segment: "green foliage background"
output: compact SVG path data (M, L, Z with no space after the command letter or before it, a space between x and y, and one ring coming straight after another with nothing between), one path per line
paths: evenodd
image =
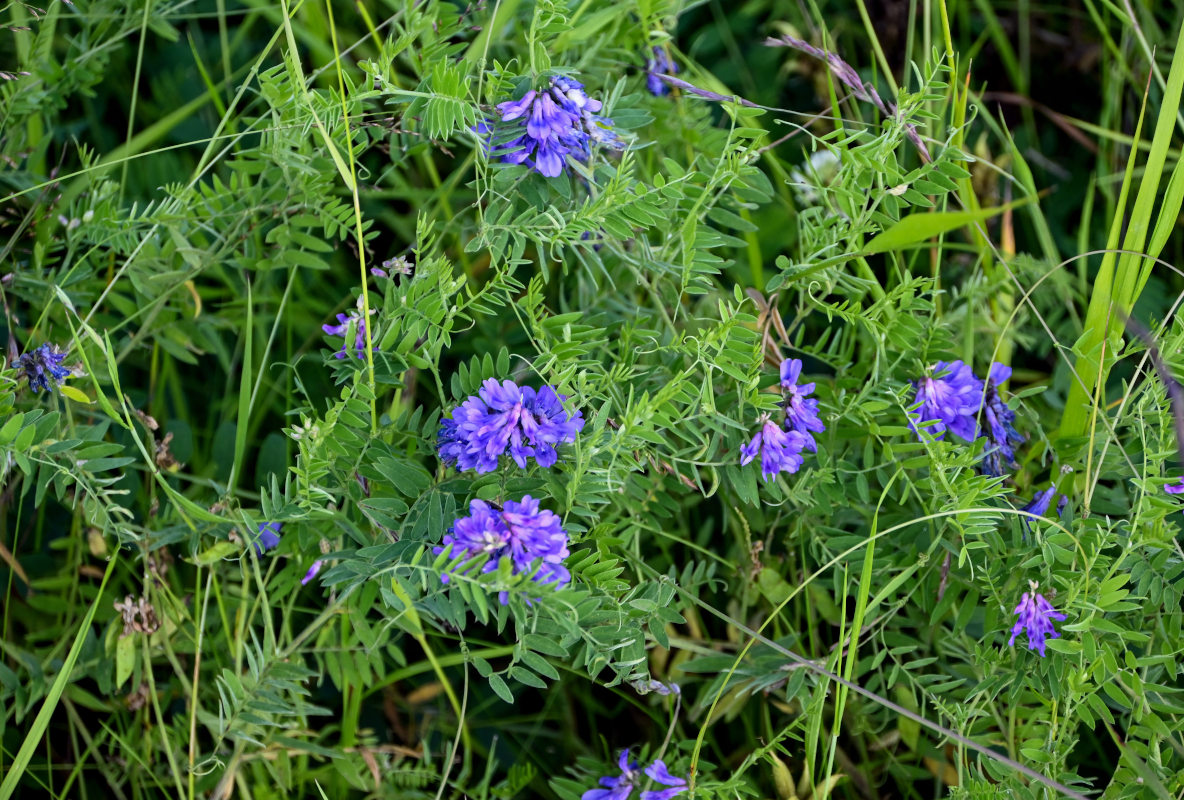
M0 289L8 340L0 388L0 797L578 797L614 768L620 748L690 778L694 797L1184 797L1180 515L1162 488L1180 469L1171 405L1142 340L1126 333L1117 309L1147 323L1170 370L1180 375L1180 134L1180 4L834 1L331 2L60 0L0 7ZM556 386L588 422L556 468L456 474L435 458L438 421L489 377ZM500 101L558 71L579 77L629 144L551 179L487 159L474 127ZM961 358L983 375L994 360L1015 368L1008 395L1026 442L1003 480L979 473L982 446L915 436L904 415L928 364ZM504 566L487 574L431 553L469 499L515 499L542 496L571 535L570 587L542 592ZM738 460L761 415L777 411L777 364L802 357L828 425L802 472L767 483ZM1006 643L1015 605L1033 580L1067 617L1045 658ZM11 362L45 341L67 346L75 373L61 394L31 394ZM362 303L374 349L365 359L338 359L320 326ZM646 54L667 47L690 86L658 98L645 91ZM811 55L764 40L789 35L837 53L866 83L852 88ZM1018 509L1051 482L1070 499L1064 516L1032 521ZM282 545L261 556L248 543L262 521L283 521ZM377 277L369 269L403 255L413 274ZM833 154L833 170L809 166L817 152ZM326 566L306 587L300 581L316 559Z

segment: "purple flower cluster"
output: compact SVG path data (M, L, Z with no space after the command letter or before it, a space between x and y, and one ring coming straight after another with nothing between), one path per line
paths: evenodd
M539 501L526 494L520 502L508 501L501 510L477 498L470 502L469 516L458 518L443 539L442 545L434 548L433 552L438 555L451 546L450 556L471 559L484 554L490 556L482 571L493 571L502 557L510 557L513 575L534 572L534 580L540 584L567 585L571 575L561 562L568 556L568 535L562 527L559 517L549 510L540 509ZM446 574L441 577L446 583L450 577ZM502 593L503 604L506 596Z
M338 321L337 325L326 324L322 326L323 331L330 336L340 336L345 339L340 350L334 356L339 359L345 359L349 354L350 350L349 333L352 327L354 332L353 353L360 359L365 359L366 335L366 323L361 310L361 299L359 296L358 309L346 314L338 313L336 317ZM374 314L375 310L371 309L370 313Z
M1066 615L1056 611L1049 601L1036 590L1036 585L1033 581L1031 592L1025 592L1020 603L1013 612L1018 615L1018 619L1012 630L1008 646L1012 646L1020 633L1026 630L1029 650L1037 651L1041 657L1045 657L1045 638L1059 638L1060 634L1054 629L1053 620L1062 621L1066 619Z
M13 366L22 373L31 388L38 393L44 390L49 390L51 384L55 387L72 374L72 369L61 366L67 354L61 351L56 345L45 343L15 359Z
M641 782L642 776L638 763L629 759L629 751L624 749L619 756L618 765L621 775L601 777L598 783L605 788L587 790L582 796L580 800L628 800L635 786ZM640 795L641 800L668 800L687 788L687 783L685 779L671 775L665 763L661 759L657 759L644 770L644 775L669 789L643 791Z
M624 149L624 144L613 130L612 120L595 114L602 109L602 103L586 94L582 83L564 76L553 76L548 87L542 91L528 90L520 99L501 103L496 107L502 122L518 121L524 132L504 143L495 146L492 153L506 163L519 164L525 163L545 177L556 177L563 171L568 155L582 161L590 157L592 143L615 149ZM478 134L491 132L487 124L478 125Z
M651 94L659 97L669 93L670 89L658 75L662 74L673 75L679 72L677 64L670 59L666 49L661 46L652 46L652 57L648 58L646 64L646 87Z
M999 476L1014 463L1016 446L1024 440L1014 428L1015 414L1002 399L998 388L1011 377L1011 368L999 363L992 363L986 382L979 379L966 363L957 361L936 363L927 377L917 381L915 403L917 407L908 413L910 428L918 432L917 424L929 421L937 423L927 429L938 439L943 439L947 430L968 443L982 436L988 440L981 468L986 475Z
M511 381L490 378L484 382L477 396L470 396L453 413L452 419L443 419L437 436L440 460L461 470L474 469L481 474L495 470L500 456L508 452L520 469L527 467L527 459L533 457L540 467L551 467L558 459L556 445L574 441L585 423L579 410L569 415L562 404L566 397L545 385L537 391L530 387L520 387Z
M777 425L766 415L761 418L759 431L748 444L741 447L741 466L747 465L760 454L763 477L767 481L783 471L792 474L797 472L804 462L802 451L817 452L817 444L812 434L825 431L825 426L819 418L818 399L808 397L815 389L815 383L798 384L803 363L798 359L783 360L780 369L780 384L783 395L782 407L785 412L784 427Z

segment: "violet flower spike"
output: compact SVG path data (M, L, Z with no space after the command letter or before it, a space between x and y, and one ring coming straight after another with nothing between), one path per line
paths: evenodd
M606 776L599 779L599 784L604 788L588 790L581 796L581 800L627 800L636 784L640 779L642 774L638 768L638 763L629 759L629 749L621 751L618 761L620 776Z
M640 800L666 800L686 790L687 784L685 779L671 775L662 759L656 759L651 765L644 770L645 774L656 782L670 788L654 791L642 791Z
M651 48L652 57L648 58L646 64L646 88L652 94L660 97L669 93L670 89L659 76L663 73L673 75L679 72L678 66L670 59L666 49L661 46L656 45Z
M980 415L981 429L987 440L987 445L980 468L985 474L996 477L1003 475L1005 469L1015 465L1015 447L1023 441L1023 437L1015 430L1014 423L1016 415L1003 400L998 388L1010 378L1012 370L1003 364L993 362L984 385L984 394Z
M977 426L976 421L984 388L983 384L973 373L970 367L960 360L950 362L937 362L930 371L930 375L916 382L917 392L914 404L920 406L908 411L909 425L919 435L917 424L936 419L937 424L928 428L934 437L942 440L947 429L968 442L977 438Z
M782 471L792 474L797 472L805 461L800 452L808 446L807 437L796 431L787 431L771 421L766 414L760 421L761 427L748 445L742 445L740 465L744 466L753 461L759 453L761 457L761 466L764 480L768 481Z
M1036 516L1044 516L1052 504L1053 497L1057 495L1055 482L1044 490L1037 492L1031 501L1022 507L1021 510ZM1062 494L1057 501L1057 515L1061 514L1068 500L1067 496ZM1020 517L1028 534L1032 532L1031 525L1033 521L1029 516Z
M438 435L439 456L444 463L462 470L475 469L479 474L496 470L500 456L509 454L520 468L526 468L528 459L533 458L540 467L552 467L558 460L557 444L574 442L585 423L579 409L569 415L563 404L565 397L546 384L537 391L530 387L520 387L511 381L489 378L483 384L477 395L468 397L452 414L452 419L442 419Z
M72 374L72 369L61 366L67 354L51 343L44 343L38 347L16 358L12 364L26 380L30 388L36 392L47 391L52 387L56 388Z
M783 403L786 413L785 428L800 433L806 440L806 449L817 453L817 446L812 434L827 430L819 417L819 404L817 399L807 397L815 391L815 383L798 384L802 366L801 359L787 359L782 361L780 368L780 383L785 399Z
M507 501L501 511L480 500L470 501L470 516L458 518L443 538L442 545L432 549L438 555L450 546L452 558L463 557L468 560L487 554L488 560L482 568L483 574L495 570L501 558L510 558L513 575L532 574L535 583L560 588L570 582L570 573L562 563L569 554L567 533L562 527L560 518L549 510L540 509L539 501L526 494L521 501ZM508 593L502 592L498 597L504 605L507 601ZM443 582L449 582L450 576L446 573L441 576Z
M1067 618L1065 614L1057 612L1046 598L1036 591L1038 584L1030 581L1031 591L1025 592L1020 603L1013 612L1018 615L1018 620L1012 628L1008 646L1012 646L1020 633L1027 630L1028 650L1037 651L1041 658L1046 656L1045 638L1059 638L1060 634L1053 628L1053 621L1063 621Z

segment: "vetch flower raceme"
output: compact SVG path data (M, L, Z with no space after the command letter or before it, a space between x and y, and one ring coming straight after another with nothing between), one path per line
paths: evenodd
M557 177L564 169L568 155L584 161L590 156L592 143L615 149L623 149L624 144L612 128L612 120L595 114L602 108L602 103L586 95L582 83L565 76L551 77L549 88L542 91L529 90L520 99L499 104L497 110L503 123L517 121L526 130L518 136L492 147L492 154L507 163L520 164L525 163L546 177ZM475 130L482 136L494 132L489 123L482 120Z
M1048 600L1036 590L1038 585L1034 582L1030 582L1031 592L1025 592L1020 603L1013 612L1018 615L1018 619L1012 630L1008 646L1014 645L1015 640L1021 632L1027 631L1028 645L1029 650L1037 651L1041 657L1045 657L1045 638L1059 638L1060 634L1053 628L1053 620L1062 621L1067 618L1065 614L1057 612Z
M915 432L919 423L936 419L937 423L927 429L935 438L942 439L947 429L966 441L973 441L977 436L976 420L982 400L984 385L964 362L959 360L951 362L938 362L931 370L929 376L917 382L917 392L914 405L919 404L918 408L909 412L910 426Z
M38 347L16 358L12 366L19 370L30 386L35 392L48 391L51 385L55 387L60 386L63 381L72 374L72 369L61 366L67 354L51 343L44 343Z
M510 557L513 575L534 573L534 580L540 584L561 587L570 582L570 574L562 562L568 555L568 537L558 516L548 510L540 509L539 501L526 494L519 502L507 501L501 510L477 498L470 502L469 516L458 518L443 539L442 545L434 548L433 552L438 555L451 546L450 556L471 559L484 554L490 557L481 570L486 573L495 570L501 557ZM507 595L503 591L499 597L505 604ZM448 583L449 575L444 574L441 579Z
M805 461L801 453L813 440L795 430L786 431L765 415L761 420L761 428L749 443L741 447L741 466L746 465L755 459L758 453L761 457L761 466L764 479L768 481L782 471L792 474L797 472Z
M663 96L669 93L670 89L658 75L663 74L673 75L679 72L678 66L670 58L665 48L661 46L652 46L652 57L648 58L646 64L646 86L649 92L656 96Z
M688 788L685 779L671 775L662 759L656 759L650 766L645 769L645 774L658 783L671 788L655 791L646 791L641 793L641 800L667 800Z
M827 430L819 417L818 400L807 396L814 392L815 386L814 382L798 385L798 380L801 374L802 362L798 359L782 360L780 367L780 383L785 399L783 403L786 413L786 429L800 433L806 440L806 449L817 453L817 446L812 435Z
M330 336L340 336L344 338L341 350L334 354L337 359L345 359L350 353L349 333L352 328L354 332L353 354L360 359L365 359L366 337L366 323L362 313L363 299L359 296L357 309L347 314L338 313L336 316L338 321L337 325L326 324L322 326L323 331ZM370 315L374 314L376 310L371 308Z
M520 387L511 381L490 378L484 382L477 396L470 396L453 412L452 419L443 419L437 437L440 460L461 470L474 469L481 474L495 470L500 456L508 452L519 468L525 468L530 457L540 466L551 467L558 459L557 444L573 442L585 423L579 410L569 415L562 405L567 396L557 394L552 387L545 385L536 391L530 387Z
M616 776L606 776L599 779L599 783L604 788L588 790L581 796L581 800L628 800L636 786L641 783L643 774L668 789L643 791L640 795L641 800L668 800L687 788L687 780L671 775L663 760L657 759L642 771L638 769L639 763L630 760L628 749L620 753L618 764L620 774Z
M1023 506L1021 510L1036 516L1044 516L1048 510L1056 493L1056 486L1055 482L1044 490L1037 492L1031 501ZM1057 501L1057 515L1061 514L1068 500L1067 496L1062 494ZM1025 527L1030 534L1032 518L1024 516L1022 520Z
M1005 467L1009 467L1015 464L1015 446L1023 442L1023 438L1014 428L1015 414L1002 399L998 388L1010 378L1012 371L1009 367L996 362L991 365L985 385L980 417L982 423L981 427L988 442L981 468L985 474L997 477L1003 475Z

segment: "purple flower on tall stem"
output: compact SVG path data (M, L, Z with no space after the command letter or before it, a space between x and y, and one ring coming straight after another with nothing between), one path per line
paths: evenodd
M806 438L806 449L817 453L817 446L812 435L827 430L819 417L819 405L817 399L807 397L816 390L813 382L798 385L798 380L801 374L802 364L801 359L788 359L781 362L780 369L780 384L784 397L783 405L786 411L786 428L799 433Z
M441 460L462 470L473 469L480 473L489 472L497 468L499 457L508 452L518 466L525 469L529 457L542 467L552 467L558 459L557 444L573 442L584 424L581 410L568 415L563 405L566 396L557 394L553 388L545 385L538 390L528 387L520 387L511 381L490 378L484 382L477 396L470 396L453 412L452 419L442 419L438 435L438 447Z
M741 447L741 466L746 465L755 459L758 453L761 457L761 466L764 479L768 481L782 471L792 474L797 472L805 461L801 453L808 445L807 436L794 430L786 431L764 415L760 421L761 427L750 443Z
M493 571L502 557L510 557L514 575L533 573L535 582L543 585L552 584L559 588L570 582L570 574L562 562L569 555L567 532L562 528L560 518L549 510L540 509L539 501L526 494L521 501L507 501L500 510L481 500L475 499L470 502L469 516L458 518L443 539L442 545L434 548L433 552L438 555L451 546L451 556L471 559L488 554L488 560L482 568L483 573ZM444 574L441 579L447 583L450 575ZM502 592L501 601L506 603L506 593Z
M1063 621L1067 618L1065 614L1057 612L1046 598L1036 590L1038 585L1034 582L1030 582L1031 592L1025 592L1020 603L1013 612L1018 615L1018 620L1012 628L1008 646L1012 646L1020 633L1026 630L1029 650L1037 651L1041 657L1045 657L1045 638L1059 638L1060 634L1054 629L1053 620Z
M57 387L72 374L72 369L61 366L67 354L51 343L44 343L38 347L16 358L13 365L27 381L30 388L39 393L44 390L48 391L51 385Z
M656 96L663 96L671 90L658 75L663 74L673 75L679 72L677 64L669 58L666 48L659 46L652 46L652 57L648 58L646 64L646 86L649 92Z
M973 373L970 367L960 360L951 362L938 362L930 371L930 375L917 382L917 392L914 404L920 405L908 413L910 426L915 432L919 423L936 420L937 424L928 428L935 438L942 439L947 429L968 442L978 437L976 421L983 395L983 383Z

